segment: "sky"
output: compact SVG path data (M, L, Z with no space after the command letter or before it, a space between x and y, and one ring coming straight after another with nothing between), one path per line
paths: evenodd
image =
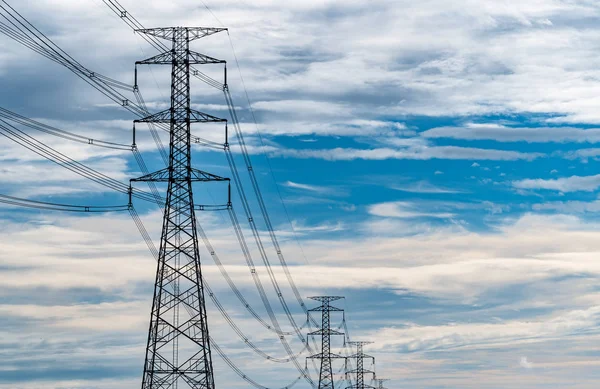
M230 31L195 41L191 49L228 62L228 81L261 190L295 283L310 308L309 295L340 295L351 339L374 341L364 350L377 359L374 368L390 389L486 388L597 388L599 370L600 274L599 163L600 119L600 3L589 0L375 0L365 1L119 0L146 27L183 26L227 26ZM84 215L23 209L2 205L0 217L0 389L128 389L140 386L156 265L128 213ZM0 106L35 120L96 139L131 144L133 117L64 68L0 34ZM6 0L83 66L132 85L135 61L158 54L98 0ZM0 194L51 202L85 205L126 205L127 196L90 182L0 137ZM283 388L299 375L293 364L265 360L245 346L210 300L207 304L211 337L244 373L267 388ZM199 212L198 219L236 285L260 315L267 317L226 213ZM202 244L203 273L215 294L246 336L272 357L287 357L277 337L253 318L230 289ZM61 152L123 183L142 174L130 152L94 147L25 130ZM169 70L165 67L139 66L139 86L151 111L166 109L169 101ZM299 324L306 320L277 259L244 169L240 171L284 296ZM229 118L223 94L197 80L192 83L193 107L218 117ZM196 168L230 178L223 152L193 146L193 163ZM139 128L136 141L151 171L165 167L147 129ZM156 244L160 237L161 216L159 208L135 199L134 204ZM216 387L250 387L213 352ZM284 331L292 330L263 267L257 267ZM196 185L197 203L222 203L224 187ZM193 132L219 142L224 138L223 127L197 126ZM219 65L201 69L218 80L224 73ZM233 206L243 220L239 196L234 192ZM302 344L289 338L293 350L300 351ZM234 146L237 165L243 167L243 159ZM332 321L337 328L342 318L334 313ZM335 350L342 347L341 339L332 340ZM310 388L303 380L294 388ZM335 373L343 366L335 360Z

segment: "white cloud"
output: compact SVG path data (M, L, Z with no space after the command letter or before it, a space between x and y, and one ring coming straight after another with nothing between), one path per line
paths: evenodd
M574 176L556 179L527 179L513 182L513 187L518 188L516 189L549 190L556 191L565 193L570 192L585 191L590 192L596 190L600 185L600 175L595 175L593 176Z
M302 158L315 158L333 161L338 160L377 160L398 159L421 160L437 159L470 160L474 159L483 160L503 160L507 161L520 160L531 160L542 157L542 154L536 153L527 153L512 151L486 149L468 148L452 146L433 146L429 147L400 149L383 148L367 149L342 148L326 149L274 149L271 154L287 157Z
M422 132L420 135L426 138L449 138L465 140L494 140L500 142L514 142L523 141L531 143L534 142L557 142L562 143L571 142L584 143L582 142L595 143L600 142L600 129L586 129L567 127L509 127L497 124L485 124L469 123L462 127L443 127L435 128Z
M533 321L503 320L498 323L457 323L438 326L426 326L408 325L404 328L384 328L370 335L376 339L375 347L379 348L396 347L408 352L431 350L446 350L456 348L463 348L480 349L499 347L512 347L521 343L534 343L576 333L595 325L600 318L600 307L594 307L586 310L575 310L546 317ZM524 357L526 367L530 369L534 365Z
M531 369L534 367L533 363L530 362L527 357L521 357L520 361L519 362L520 366L526 369Z
M547 203L534 204L532 208L536 211L550 210L565 214L576 214L590 212L600 212L600 200L596 200L591 202L579 201L549 202Z
M389 203L384 203L373 205L369 207L369 213L375 216L399 218L437 218L446 219L454 217L455 215L451 213L431 213L419 211L416 204L405 202L393 202Z
M321 186L311 185L293 182L291 181L287 181L283 185L289 188L302 190L320 194L330 194L338 192L336 188Z
M443 194L447 194L464 193L463 191L454 189L450 189L436 186L432 184L427 181L421 181L403 186L396 185L392 185L391 188L395 190L412 193L420 193Z
M560 154L566 159L571 160L579 159L583 161L583 162L587 162L589 158L595 158L600 156L600 148L587 148L585 149L581 149L568 152Z

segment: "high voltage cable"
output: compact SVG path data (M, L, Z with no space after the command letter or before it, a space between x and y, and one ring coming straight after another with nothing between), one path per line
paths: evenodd
M263 386L259 384L255 381L251 379L238 368L233 363L213 340L214 339L210 338L211 345L215 348L224 361L241 377L246 381L256 388L261 389L270 389L267 387ZM300 376L289 384L280 389L290 389L303 378Z
M133 153L138 165L144 174L148 174L148 169L136 145L133 146L98 140L90 138L77 134L59 129L33 120L0 107L0 117L13 121L39 131L65 139L90 145L114 149L121 150L129 150ZM163 200L159 194L154 183L148 182L149 186L155 201L160 204ZM126 185L122 184L124 190ZM14 140L13 137L8 139ZM65 154L61 154L66 158ZM35 140L32 136L32 141ZM18 142L19 144L23 145L22 143ZM17 129L11 126L12 128Z
M39 141L13 126L0 118L0 134L40 156L53 162L81 176L89 179L99 184L121 193L129 194L129 186L93 169L63 154ZM132 192L132 196L147 201L154 202L155 200L151 194L143 191L136 190Z
M303 340L303 335L298 331L298 327L284 298L281 288L278 283L269 260L249 205L248 199L243 188L237 167L229 146L226 150L226 154L231 171L232 171L234 183L242 200L243 207L260 253L262 259L267 269L274 288L285 312L290 322L299 336ZM241 138L240 145L247 169L252 179L252 184L254 191L257 196L263 217L267 225L268 231L277 253L281 259L282 253L267 214L265 205L256 180L243 138ZM233 119L232 121L237 134L240 141L241 130L239 128L237 117L233 109L231 101L227 98L227 102ZM286 275L289 274L286 263L282 262ZM301 306L306 313L308 311L302 301ZM299 293L296 287L295 293Z
M78 62L39 30L4 0L0 0L7 6L0 5L0 9L5 12L0 14L1 16L12 24L28 40L34 42L37 40L40 43L33 43L43 52L50 52L50 59L54 58L55 61L66 67L82 79L118 104L128 107L139 115L145 115L140 107L136 107L133 103L129 105L129 100L119 92L115 91L112 87L105 84L105 78L96 78L95 73L86 68Z
M198 232L213 260L224 278L230 287L230 288L238 298L242 304L259 323L269 330L274 332L278 335L290 335L293 333L287 332L279 332L263 320L250 305L235 284L222 263L214 248L210 242L205 232L200 223L198 223L197 226ZM251 267L251 273L255 279L256 277L256 267ZM240 243L244 256L247 255L242 243ZM228 210L230 216L233 214L233 210L231 206ZM239 242L240 238L236 229L236 234Z
M0 10L4 11L0 16L8 21L13 27L0 22L0 31L23 45L67 68L95 89L119 105L141 118L150 116L138 88L107 77L88 69L82 65L29 22L26 18L19 13L4 0L0 0L7 6L0 5ZM150 130L159 150L164 159L164 149L153 125L149 123ZM204 146L216 148L216 143L196 136L192 136L193 142ZM114 88L123 89L133 93L138 103L135 103ZM159 124L157 127L169 133L168 126Z
M41 123L0 107L0 117L7 119L38 131L42 132L68 140L91 145L101 147L112 149L128 151L133 149L131 145L122 144L95 139L59 129L58 128Z
M273 271L269 262L257 228L251 213L248 202L239 177L239 173L235 166L235 162L228 146L226 150L227 159L234 177L234 182L242 200L243 207L245 212L262 259L278 298L283 308L288 319L292 325L295 332L299 338L308 348L311 353L314 353L309 344L309 341L304 337L294 319L289 308L286 303L281 290L278 284ZM267 309L270 318L275 328L281 331L278 321L271 309ZM289 356L292 357L293 353L285 337L281 336L280 340ZM292 361L300 373L303 374L303 370L296 359L292 359ZM314 387L316 386L313 380L308 375L304 375L305 379ZM259 289L262 298L263 289Z
M231 95L227 84L225 84L223 90L226 98L237 135L238 140L255 192L257 198L271 237L272 242L275 248L288 280L297 300L305 312L307 312L306 306L294 282L284 257L282 253L267 211L254 173L243 137ZM229 31L227 31L228 37L240 76L250 111L255 124L258 130L257 120L254 114L246 86L242 74L241 69ZM268 156L265 154L280 200L284 208L287 219L290 224L296 240L305 259L304 252L298 240L289 215L273 173ZM205 7L222 26L223 24L210 9L204 1L202 2ZM264 149L264 143L259 131L258 134Z
M127 205L103 206L86 206L56 203L39 201L26 199L0 194L0 203L16 206L30 208L45 210L49 210L69 212L94 213L99 213L118 212L127 211L130 207Z
M239 123L231 95L227 86L223 89L227 101L234 126L238 143L242 151L243 156L260 209L268 230L272 243L276 250L278 258L283 268L289 284L298 302L306 314L307 310L308 311L305 304L293 279L282 251L266 208L264 201L254 170L252 166L247 148Z
M19 32L2 30L7 35L33 50L66 67L93 87L115 102L123 106L140 117L148 116L149 112L146 107L139 89L91 71L79 63L37 29L22 16L11 7L7 6L19 16L18 19L5 8L0 6L11 18L24 27L43 44L49 48L42 46L32 38L21 28L17 25L5 15L0 15L17 28ZM148 123L149 129L166 164L168 161L165 150L153 124ZM127 90L133 92L138 102L138 106L130 106L129 100L124 96L114 90L115 87ZM32 30L38 31L39 35L35 34ZM32 28L27 28L28 24Z

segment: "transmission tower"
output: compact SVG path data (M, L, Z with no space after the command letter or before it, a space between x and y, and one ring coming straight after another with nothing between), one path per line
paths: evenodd
M190 108L190 64L213 64L225 62L191 51L189 45L191 41L226 30L217 28L194 28L174 27L137 30L137 32L172 41L172 49L148 59L136 62L136 89L137 85L137 64L156 64L171 65L171 103L169 109L136 121L143 123L168 123L170 127L170 151L168 167L131 181L161 182L168 183L158 263L142 384L142 389L176 389L181 386L196 389L215 389L214 379L198 243L192 182L227 181L229 180L191 167L191 123L224 122L226 121Z
M384 382L391 380L389 379L376 379L377 385L378 383L377 389L389 389L385 387L383 385Z
M338 312L344 310L329 305L333 301L342 299L345 297L333 296L318 296L316 297L308 297L313 300L319 301L323 304L316 308L310 309L309 312L321 312L322 322L321 329L310 333L307 335L321 335L321 343L322 341L321 353L310 356L307 358L320 359L321 363L318 389L334 389L334 381L331 363L331 359L339 359L346 358L340 355L331 353L330 335L344 335L344 333L331 329L330 324L330 312Z
M373 342L359 341L361 342L347 342L351 346L356 346L357 352L353 355L346 357L349 358L356 359L356 369L346 372L346 374L356 374L356 383L345 388L348 389L376 389L375 387L368 385L364 384L364 377L365 373L371 373L375 378L375 374L373 371L364 369L364 365L363 363L364 359L370 359L375 360L374 357L364 354L363 350L363 346Z

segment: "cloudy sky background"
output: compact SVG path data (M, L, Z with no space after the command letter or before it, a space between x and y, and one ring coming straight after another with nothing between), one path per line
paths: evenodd
M344 295L351 338L375 341L366 350L377 358L376 369L392 388L596 388L599 377L600 265L599 172L600 110L600 4L586 0L261 1L205 0L215 16L199 1L121 0L121 4L147 27L179 25L228 26L258 125L253 122L228 36L222 33L193 43L194 50L229 61L230 86L263 192L296 282L303 296L321 294ZM0 219L0 388L127 389L140 386L155 265L128 214L83 216L24 210L2 206ZM0 107L97 139L130 143L133 117L63 68L0 34ZM98 0L23 0L8 2L87 68L131 84L135 61L157 54ZM47 201L87 205L125 204L127 199L44 160L2 137L0 144L0 193ZM221 347L250 377L270 388L281 388L299 376L293 365L268 362L246 348L209 300L210 333ZM198 218L233 278L257 312L265 313L226 215L202 213ZM131 154L74 143L28 132L71 157L123 182L141 175ZM253 319L233 295L205 249L201 252L206 279L245 334L274 357L286 357L277 339ZM169 95L169 70L163 67L140 67L140 88L152 111L165 108ZM194 106L215 116L228 117L223 95L198 81L193 84ZM196 147L193 155L195 167L230 177L223 154ZM217 387L248 388L215 353L214 358ZM149 133L140 128L137 142L152 171L161 168L161 160ZM157 244L161 220L158 208L136 201L136 207ZM279 267L276 273L299 323L305 319ZM197 187L197 202L209 203L223 195L222 187ZM290 329L264 271L258 268L286 331ZM195 133L222 140L222 128L195 128ZM214 66L205 72L218 79L223 71ZM242 215L238 197L233 202ZM295 351L302 346L290 339Z

